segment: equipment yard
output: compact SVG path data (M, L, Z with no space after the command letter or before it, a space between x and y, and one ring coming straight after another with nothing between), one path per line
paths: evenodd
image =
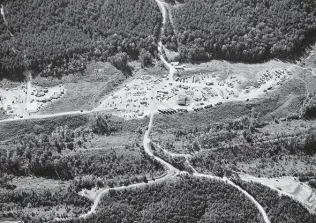
M219 105L226 102L248 100L257 98L274 89L290 78L291 74L286 68L276 68L270 70L266 69L252 75L256 78L255 82L250 82L247 76L238 76L231 74L223 78L223 75L212 72L194 72L189 75L179 76L179 71L176 77L170 78L161 78L150 76L135 77L128 83L113 93L107 96L104 100L100 101L98 106L90 111L108 111L127 119L143 118L144 116L149 115L152 111L164 113L180 111L194 111ZM50 102L57 100L67 93L62 85L51 87L44 87L31 86L31 79L25 83L22 83L20 87L0 89L1 100L0 109L4 111L13 118L20 118L31 117Z
M267 69L253 75L258 78L251 84L246 76L229 75L224 79L215 72L196 72L190 76L186 75L185 77L178 76L174 78L159 78L148 76L135 78L129 83L105 99L95 110L107 110L115 112L115 114L127 119L140 118L150 114L152 110L166 114L181 111L194 111L219 105L226 102L248 100L257 98L275 89L291 77L291 73L285 68L277 68L269 70Z
M35 113L48 103L52 101L57 100L62 97L65 92L64 88L61 85L49 88L35 87L31 88L29 84L22 83L20 87L9 89L10 88L2 89L0 87L0 110L5 111L8 115L12 115L13 118L22 118L32 116L33 113Z

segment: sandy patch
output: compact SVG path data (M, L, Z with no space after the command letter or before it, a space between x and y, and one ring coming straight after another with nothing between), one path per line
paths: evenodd
M306 184L298 181L296 178L292 177L270 178L261 178L255 177L248 175L244 175L244 174L240 176L243 180L257 182L261 183L270 187L270 188L279 190L282 193L289 196L302 203L311 211L315 213L316 213L316 190L313 189Z
M92 201L94 201L97 197L100 192L104 190L104 188L102 189L95 187L90 190L84 189L78 193L78 194L91 200Z

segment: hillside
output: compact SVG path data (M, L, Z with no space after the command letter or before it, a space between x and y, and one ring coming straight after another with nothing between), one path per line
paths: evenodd
M2 0L0 6L0 222L101 223L144 222L165 223L205 223L210 222L235 223L314 223L316 218L316 61L315 31L316 3L312 0L297 1L293 0L231 0L61 0L57 1L39 0Z

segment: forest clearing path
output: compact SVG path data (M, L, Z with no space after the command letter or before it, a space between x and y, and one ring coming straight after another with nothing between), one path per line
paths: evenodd
M162 25L158 42L158 46L159 56L160 59L164 64L169 71L168 80L169 78L169 83L175 82L173 79L174 74L176 73L176 69L164 58L163 53L164 47L161 41L161 36L164 31L165 25L167 22L168 13L163 2L160 0L156 0L157 3L159 8L161 11L163 18L163 20Z
M26 83L26 92L25 107L23 111L23 117L25 117L29 116L28 114L28 110L30 106L31 101L30 98L32 90L32 76L30 71L26 71L25 77L27 82Z
M163 148L158 144L153 142L153 144L163 151L163 152L172 157L183 157L187 159L188 158L193 156L191 154L177 153L171 152Z
M168 173L164 176L155 180L148 181L147 183L143 182L130 185L126 186L122 186L113 188L108 188L100 190L97 195L92 206L90 211L86 213L81 215L80 218L86 218L95 213L99 203L103 195L105 195L111 191L111 190L116 191L121 191L127 189L133 189L138 188L136 189L144 188L148 186L163 182L171 178L173 176Z
M7 22L5 16L4 10L4 6L1 4L0 12L3 18L5 24L7 27Z
M5 16L4 5L1 4L0 12L3 18L4 22L5 25L11 37L13 37L13 35L9 29L8 27L8 23Z

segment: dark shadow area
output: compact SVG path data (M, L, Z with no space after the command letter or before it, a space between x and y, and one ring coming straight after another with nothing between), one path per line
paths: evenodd
M23 74L23 71L18 69L13 71L14 70L10 71L2 69L0 69L0 82L4 80L5 79L6 79L13 82L20 82L24 81L25 78ZM1 87L1 83L0 85Z
M132 66L128 65L127 65L126 69L122 70L121 70L125 77L130 77L134 74L133 73L134 68Z

